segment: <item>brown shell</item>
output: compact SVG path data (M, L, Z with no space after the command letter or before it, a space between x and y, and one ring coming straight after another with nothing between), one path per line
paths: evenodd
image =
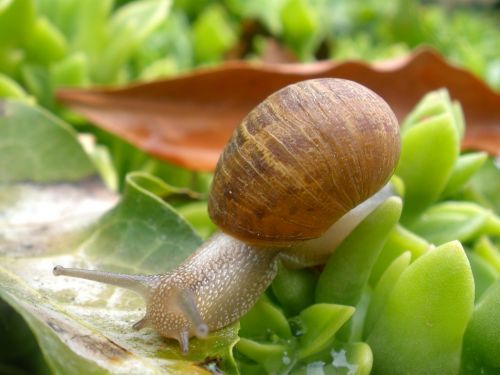
M274 93L250 112L233 134L217 164L208 204L209 215L221 230L241 240L256 244L280 246L321 236L336 220L380 189L388 181L394 170L400 153L400 139L398 122L393 112L384 100L366 87L349 80L324 78L304 81L286 87Z

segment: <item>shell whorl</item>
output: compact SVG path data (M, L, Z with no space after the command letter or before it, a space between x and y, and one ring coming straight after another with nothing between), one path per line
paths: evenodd
M236 130L222 153L216 168L208 205L210 217L223 231L239 239L256 244L282 246L303 240L319 237L339 218L380 189L392 175L399 156L400 144L399 127L396 117L385 101L372 91L357 83L347 80L326 78L304 81L288 86L273 94L251 111Z

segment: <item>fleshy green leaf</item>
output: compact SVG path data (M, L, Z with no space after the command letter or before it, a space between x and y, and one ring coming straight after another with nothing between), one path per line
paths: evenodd
M474 252L492 266L496 271L500 273L500 249L492 243L492 241L486 236L482 236L476 243L474 247Z
M299 316L300 325L302 329L302 333L299 337L299 341L298 358L303 359L320 352L333 342L334 335L343 324L351 317L355 310L354 307L322 303L318 303L311 306L300 313Z
M133 55L133 63L138 71L141 78L148 78L144 75L150 75L155 70L159 68L158 65L163 66L162 70L171 74L186 70L193 66L193 50L191 34L191 26L186 14L177 10L172 10L169 15L156 30L148 36ZM177 6L179 2L175 2Z
M98 59L92 64L92 72L93 76L98 82L107 83L116 81L119 77L120 69L147 36L156 29L167 16L170 6L170 0L140 0L128 4L120 8L114 13L107 26L106 34L107 42L103 44L103 49L100 54Z
M19 100L24 100L29 102L29 96L19 84L7 76L0 73L0 98L9 98Z
M478 255L474 252L468 251L466 253L474 276L475 296L476 302L488 288L495 282L498 277L498 273L491 265Z
M374 357L368 344L362 342L348 343L335 342L333 347L327 349L323 355L319 356L317 360L309 363L292 371L291 375L307 375L317 373L330 375L370 375Z
M316 301L321 302L335 303L356 306L359 301L364 288L368 280L372 267L390 232L396 224L400 216L402 203L399 197L391 197L384 202L368 216L353 231L341 244L330 257L319 279L316 291Z
M88 0L84 1L74 0L36 0L37 4L37 9L41 15L49 19L52 24L55 25L74 47L75 51L82 51L88 54L99 51L91 46L100 45L104 42L103 37L105 33L105 25L112 7L113 0Z
M290 366L290 362L287 361L288 356L287 352L288 348L286 344L282 343L263 343L251 340L242 337L237 344L237 349L243 354L257 363L261 366L258 371L262 371L263 368L268 374L280 373L284 372L284 369Z
M50 70L53 84L57 87L64 86L68 87L73 86L78 86L83 87L88 85L90 81L89 76L89 70L87 57L82 53L75 53L52 65L51 64Z
M46 108L53 109L55 105L53 93L54 87L49 72L45 67L33 64L23 64L21 68L23 83L27 88L29 92L35 96L39 104Z
M295 316L301 311L314 303L314 296L317 280L317 276L311 269L289 269L280 264L277 276L275 278L272 284L272 290L274 295L289 316Z
M411 252L405 252L395 259L387 268L375 287L368 309L365 320L364 335L368 336L381 314L386 302L403 271L407 268L411 260Z
M31 35L35 20L35 8L33 0L15 0L3 5L0 9L0 46L11 45L19 45L28 40Z
M487 159L487 154L483 152L476 152L478 153L473 153L462 155L457 160L449 180L442 194L445 197L449 196L454 193L461 189L466 182L479 170Z
M304 59L311 59L309 55L312 51L313 47L312 43L317 34L320 29L319 19L316 8L312 6L308 1L302 0L285 0L281 10L281 19L284 38L291 47Z
M453 122L458 132L460 140L463 137L465 124L461 107L459 103L451 101L448 91L445 89L432 91L425 95L410 113L409 113L404 121L403 126L406 130L416 125L425 120L444 113L450 113L453 118Z
M94 172L94 168L86 154L81 148L71 127L47 112L36 107L13 101L0 101L0 181L9 182L9 181L30 180L39 182L60 181L74 181L90 175Z
M460 357L463 335L472 313L474 297L474 283L472 273L464 251L459 242L455 241L443 245L421 256L403 272L389 297L381 315L368 338L368 343L374 352L374 373L434 374L457 373L460 365Z
M464 354L471 363L467 363L474 371L470 372L471 368L465 373L498 373L500 370L500 320L498 316L500 309L500 278L484 293L475 308L464 338ZM490 371L486 370L490 367Z
M430 245L426 240L398 224L391 232L383 249L373 268L370 278L370 283L374 286L387 268L392 262L406 251L410 251L412 260L416 259L427 252L434 245Z
M270 299L264 294L247 314L242 317L240 321L241 328L240 331L240 335L244 337L264 340L277 336L283 339L290 339L292 335L287 319L281 310L271 303Z
M356 307L356 312L351 322L343 328L338 337L346 341L358 340L362 337L363 321L368 305L369 297L366 293L366 287L372 268L384 245L390 232L398 222L401 213L402 203L400 197L390 197L362 221L334 252L330 257L323 271L320 276L316 290L316 301L321 302L336 303Z
M194 54L197 62L212 63L222 60L223 53L233 46L237 41L237 36L230 22L229 16L224 8L219 5L214 5L207 8L194 23L192 29Z
M500 235L500 219L489 210L471 202L457 202L449 201L434 205L427 209L409 228L430 242L438 245L456 239L463 242L469 241L482 234Z
M491 159L487 160L483 166L472 178L468 185L468 189L464 192L464 198L475 201L486 207L494 209L497 214L500 214L500 194L497 193L500 191L500 166Z
M450 177L459 153L458 132L451 113L443 113L422 121L403 130L401 156L396 172L403 180L405 184L405 204L403 214L403 224L413 221L418 214L433 202L437 200L446 186Z
M216 226L210 219L207 209L207 205L206 201L187 203L177 208L177 212L192 225L201 236L201 237L206 238L216 230Z
M279 35L282 30L282 26L280 16L281 9L285 0L255 0L251 1L241 0L230 0L226 2L228 7L234 12L240 14L242 18L251 19L256 19L262 22L269 30L274 35Z
M29 61L45 65L61 59L65 56L68 47L65 39L58 29L51 24L50 21L44 18L38 18L34 26L33 32L31 37L26 44L27 57Z

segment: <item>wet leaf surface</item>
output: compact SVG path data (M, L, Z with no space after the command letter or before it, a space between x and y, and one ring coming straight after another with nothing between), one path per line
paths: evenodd
M106 191L99 181L92 180L73 184L55 184L42 186L26 183L0 188L3 199L2 206L0 249L0 295L20 313L32 328L49 363L54 370L79 372L94 368L97 373L105 370L115 373L162 373L165 369L175 373L205 373L202 369L195 366L191 361L203 361L208 356L228 359L232 342L236 339L237 327L228 327L204 341L194 341L189 355L185 357L179 353L177 343L163 339L151 330L133 331L131 325L144 314L144 304L140 298L129 292L95 283L53 276L52 269L56 264L77 267L107 269L136 273L154 273L171 268L196 247L200 240L190 227L165 204L145 189L129 180L129 191L120 202L109 211L118 198ZM143 231L140 237L135 235L137 226ZM8 196L13 197L11 204L6 201ZM140 215L147 210L148 216Z
M57 180L49 183L21 182L0 183L0 297L13 307L24 319L32 330L51 369L58 373L114 373L119 374L208 373L207 368L220 368L229 373L236 372L231 350L237 339L238 326L234 325L212 334L205 340L193 340L188 356L181 355L177 343L163 338L150 329L135 332L131 326L145 314L144 302L133 293L109 286L82 280L52 276L52 268L59 264L70 267L114 270L119 272L152 274L165 272L173 268L196 249L201 240L192 227L161 199L174 191L170 186L144 173L129 174L124 194L120 197L111 192L94 176L75 182L55 182L65 180L68 169L65 158L60 158L60 165L49 178ZM16 113L12 121L22 127L26 114L33 115L32 128L47 127L50 133L60 126L57 122L47 118L43 112L33 114L33 108L15 103ZM85 155L70 132L60 136L63 142L73 142L75 152ZM44 147L32 149L33 160L44 165ZM19 137L17 152L23 151L30 137ZM77 174L88 170L86 162L74 167ZM0 120L0 132L5 131L5 124Z

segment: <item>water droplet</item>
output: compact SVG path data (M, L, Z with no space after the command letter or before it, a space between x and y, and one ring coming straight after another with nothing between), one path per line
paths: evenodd
M321 361L315 361L317 362L312 362L307 365L306 368L306 374L309 375L325 375L324 369L325 365L325 363Z
M285 351L282 358L282 361L284 365L288 365L292 362L291 361L290 357L289 357L287 352Z
M331 355L333 359L332 364L335 368L345 368L348 370L347 374L352 375L356 373L358 366L359 365L349 363L346 356L346 352L344 349L340 349L337 353L334 348L331 352Z

